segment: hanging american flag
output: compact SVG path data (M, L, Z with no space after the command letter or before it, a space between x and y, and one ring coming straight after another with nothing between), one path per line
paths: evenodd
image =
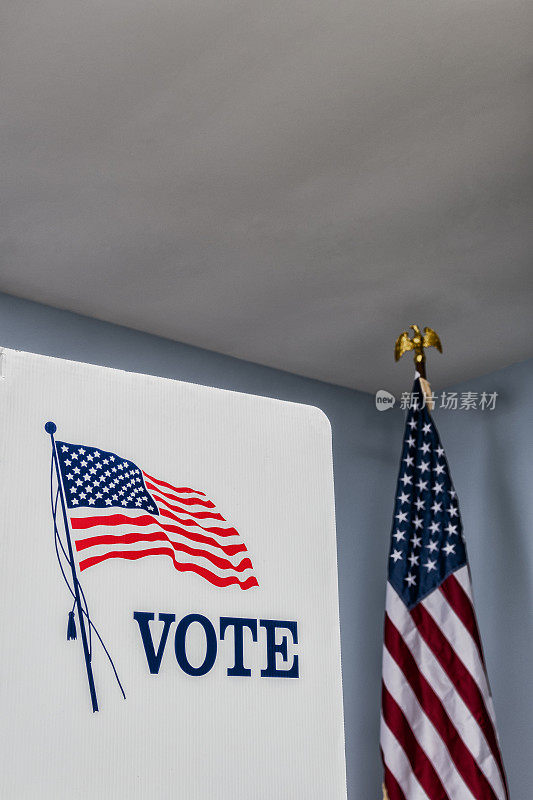
M416 407L410 409L407 420L392 528L384 635L381 732L381 747L385 773L385 786L390 800L508 800L508 791L496 730L493 706L473 604L469 572L456 493L453 487L445 455L436 428L424 403L420 382L416 379L413 394Z
M203 492L187 487L174 486L141 470L136 464L115 454L90 446L57 441L57 453L74 545L78 555L80 572L109 559L136 559L156 555L165 555L171 558L174 566L179 572L193 572L218 587L237 585L244 590L258 585L246 547L238 532L224 517Z

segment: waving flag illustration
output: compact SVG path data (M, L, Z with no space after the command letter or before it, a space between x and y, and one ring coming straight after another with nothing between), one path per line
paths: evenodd
M44 426L52 441L52 470L56 472L57 485L55 491L52 472L52 506L58 557L64 577L74 598L74 606L69 615L67 638L77 638L73 611L77 608L94 711L98 709L92 676L90 639L92 630L98 636L114 669L112 660L89 616L87 605L77 574L74 556L75 551L80 572L112 559L138 560L145 557L163 555L169 557L177 572L191 572L220 588L235 585L245 590L258 585L246 547L239 533L225 518L203 492L186 486L177 486L153 476L128 459L97 447L54 440L55 424L49 422ZM59 534L55 515L60 500L66 537L66 547ZM67 578L61 562L61 551L72 574L72 583Z
M136 464L113 453L89 446L57 441L58 457L72 532L81 572L108 559L124 559L135 560L146 556L167 555L178 572L194 572L217 587L224 587L235 584L245 589L258 585L246 547L236 529L229 524L203 492L187 487L178 487L154 477L140 469Z

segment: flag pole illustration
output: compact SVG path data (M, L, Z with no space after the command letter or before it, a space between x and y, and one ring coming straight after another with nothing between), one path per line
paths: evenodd
M88 682L93 712L98 711L98 704L89 650L83 610L81 602L79 582L76 570L68 517L61 474L58 463L57 448L54 436L57 429L56 424L50 421L45 424L45 430L51 437L52 457L56 472L59 493L68 551L68 560L70 564L72 576L72 583L79 622Z
M396 342L396 361L408 350L415 350L416 376L407 417L394 512L389 559L384 632L380 744L384 769L383 798L396 800L508 800L508 788L497 734L493 705L474 607L470 576L458 502L443 447L428 409L432 406L432 394L425 377L424 347L434 346L443 351L437 334L427 327L423 336L417 326L412 326L415 335L411 340L405 331Z
M237 587L241 590L248 590L259 585L247 548L239 532L221 513L205 493L187 486L177 486L144 471L136 463L115 453L93 446L55 440L56 424L48 421L44 427L51 439L52 450L51 485L51 500L57 558L65 582L74 599L74 606L69 615L66 639L76 639L74 612L77 608L93 712L98 710L92 666L91 633L97 637L107 657L124 698L125 694L112 658L91 618L78 574L105 562L112 564L116 559L134 561L147 557L167 556L178 573L192 573L217 588ZM66 548L60 536L56 519L58 500L60 501L66 541ZM72 574L72 586L63 569L65 560ZM53 485L54 471L57 479L57 491Z

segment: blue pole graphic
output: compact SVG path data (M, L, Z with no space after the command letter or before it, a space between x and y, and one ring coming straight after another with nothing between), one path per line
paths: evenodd
M72 574L75 602L78 612L79 621L85 661L90 693L93 712L98 711L98 705L90 656L81 601L78 581L70 533L70 527L66 507L61 474L58 461L56 445L54 437L57 427L54 422L49 421L45 425L45 431L50 435L52 448L52 456L56 470L67 544L69 558Z

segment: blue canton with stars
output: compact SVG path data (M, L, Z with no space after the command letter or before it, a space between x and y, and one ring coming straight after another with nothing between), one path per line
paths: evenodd
M424 403L420 381L416 379L413 389L413 398L418 406L410 410L407 418L394 514L389 562L389 580L406 605L410 609L444 582L448 576L466 563L466 555L456 493L453 487L446 458L436 428Z
M89 446L57 441L57 452L68 508L89 507L97 509L116 507L127 509L144 510L153 514L158 514L157 505L146 488L142 472L136 464L113 453Z

